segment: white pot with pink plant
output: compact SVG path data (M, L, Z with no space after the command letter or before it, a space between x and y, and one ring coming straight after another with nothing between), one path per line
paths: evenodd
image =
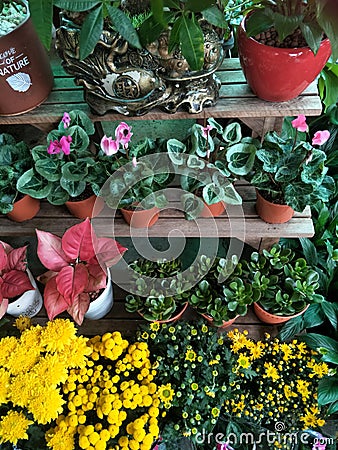
M27 267L27 246L25 246L15 249L5 242L0 241L0 319L6 313L16 317L23 315L28 317L32 317L38 313L41 309L43 304L42 297L38 289L33 276Z
M53 320L58 314L67 311L78 325L81 325L85 317L92 319L98 319L103 317L109 312L113 305L112 279L108 268L117 263L127 249L111 238L98 238L90 221L88 218L82 222L71 227L63 234L62 238L48 232L36 230L38 241L37 253L42 264L49 270L38 278L45 285L44 294L44 303L49 319Z

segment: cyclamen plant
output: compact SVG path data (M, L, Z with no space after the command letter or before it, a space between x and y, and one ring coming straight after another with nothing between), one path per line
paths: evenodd
M131 145L131 139L133 135L131 126L122 121L115 129L115 139L111 136L104 135L100 143L99 160L104 169L105 174L107 178L111 177L101 190L100 195L104 197L108 206L112 208L126 208L132 209L136 207L146 209L156 206L160 208L166 205L167 201L163 193L157 192L166 187L173 177L173 173L169 165L170 161L162 151L163 146L163 142L159 140L155 141L147 138L135 145Z
M35 289L30 282L26 269L27 269L27 260L26 258L27 246L19 247L21 248L14 249L7 243L0 241L0 318L3 317L7 310L9 300L21 295L26 291Z
M127 249L111 238L98 238L88 217L86 220L69 228L61 238L51 233L40 230L36 230L38 242L37 253L41 262L49 270L39 278L45 284L44 297L44 302L47 313L50 320L66 310L73 318L77 324L81 325L85 314L90 306L91 294L105 288L107 284L107 269L117 263Z

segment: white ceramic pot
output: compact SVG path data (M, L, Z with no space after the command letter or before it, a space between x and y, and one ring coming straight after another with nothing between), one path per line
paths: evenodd
M111 309L113 305L113 292L112 285L111 276L109 268L107 273L108 279L107 285L103 292L98 298L91 302L88 310L85 314L85 318L92 319L90 320L95 320L103 318Z
M31 283L35 289L33 290L29 290L24 293L15 301L8 304L7 313L12 316L17 317L21 315L29 317L35 316L41 309L43 305L43 300L41 294L38 289L34 278L31 273L29 269L27 269L27 273Z

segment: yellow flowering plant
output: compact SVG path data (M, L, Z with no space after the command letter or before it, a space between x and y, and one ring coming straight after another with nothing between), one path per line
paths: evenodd
M29 319L20 317L16 321L17 328L21 332L20 336L6 336L0 340L0 447L2 450L13 449L13 445L21 449L29 449L33 450L45 448L44 432L50 422L56 419L63 409L65 402L61 390L61 385L66 381L71 369L85 367L88 355L92 352L87 345L87 338L76 335L76 329L73 323L68 320L57 319L43 327L39 325L31 326Z
M136 342L130 343L121 336L118 331L91 338L88 342L91 353L84 367L71 369L62 389L65 400L63 413L57 418L55 426L50 429L46 435L48 449L59 450L87 449L92 450L150 450L153 444L159 436L159 427L158 422L162 412L164 401L168 409L167 396L172 397L174 393L169 385L161 385L157 383L158 373L156 367L150 360L150 352L146 342Z
M255 341L249 338L247 331L240 332L236 329L227 333L230 343L231 354L236 358L232 369L235 377L231 384L232 393L231 398L226 399L223 411L223 417L227 425L224 435L228 436L233 433L239 437L241 433L249 431L256 432L256 436L267 437L263 430L269 430L274 433L275 442L270 440L271 447L266 443L263 449L274 448L294 448L289 440L303 430L317 430L325 424L325 411L318 405L318 385L320 380L327 375L329 368L325 362L321 362L319 355L308 347L305 342L295 339L290 342L283 342L266 334L264 340Z
M231 354L222 337L218 335L216 329L208 326L202 319L194 322L180 321L173 325L156 322L142 328L138 336L139 340L147 342L153 357L157 359L157 370L162 383L172 388L162 392L163 397L167 399L164 405L171 406L170 413L165 416L161 422L161 436L167 450L175 450L182 447L182 441L190 441L194 446L199 445L199 437L201 433L208 433L212 431L218 420L222 406L229 395L229 384L233 376L231 369Z

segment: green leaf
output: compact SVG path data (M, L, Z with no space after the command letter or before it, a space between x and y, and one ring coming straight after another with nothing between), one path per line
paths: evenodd
M301 335L300 339L305 341L309 347L315 350L319 348L324 348L328 350L333 352L338 353L338 342L335 340L327 336L320 335L315 333L307 333L309 334Z
M103 2L100 0L53 0L54 5L58 8L76 12L87 11L96 6L97 5L101 4Z
M77 197L85 190L86 186L86 182L84 181L74 181L61 178L60 183L61 187L72 197Z
M48 51L50 49L52 37L53 10L53 0L35 0L33 1L29 1L29 7L32 21L35 29L42 43Z
M296 16L298 15L285 15L277 13L273 13L274 25L278 33L278 38L281 43L285 38L293 33L300 25L302 21L303 17L302 15Z
M100 38L103 30L103 8L101 4L99 6L90 11L86 17L81 28L79 41L80 47L80 59L82 60L86 58L90 54L91 54Z
M61 185L65 180L72 181L80 181L84 179L88 173L88 171L86 163L80 160L75 163L73 162L69 162L64 165L61 170L62 174L61 180Z
M128 41L128 43L134 47L141 49L142 47L137 33L133 26L131 21L123 11L118 8L108 5L106 5L108 11L109 17L112 22L114 27L122 37Z
M176 20L172 27L170 31L168 46L168 52L169 54L173 53L176 49L179 49L180 45L180 28L181 30L182 19L177 19L179 20Z
M315 246L311 240L307 238L299 238L300 243L302 247L304 255L306 260L309 265L317 265L318 263L318 257L317 250Z
M151 6L151 11L154 18L155 22L159 23L164 27L168 26L164 18L163 9L164 9L163 0L155 0L157 1L151 0L150 4Z
M187 0L185 4L184 5L184 10L187 11L199 12L203 11L208 8L209 8L214 5L215 1L216 0L197 0L199 1L193 0Z
M312 23L312 22L307 23L301 22L299 26L306 41L308 45L313 52L315 54L316 54L320 46L323 36L322 29L316 22Z
M337 38L338 34L338 11L337 4L336 0L327 0L325 1L320 1L316 2L317 12L316 16L319 24L330 41L332 52L332 60L337 62L338 56L338 42Z
M85 131L87 135L93 135L95 132L95 128L93 123L87 115L86 113L80 110L72 110L68 113L71 119L71 124L80 126ZM64 125L61 119L60 125L59 125L64 132Z
M192 220L197 218L200 214L204 207L204 205L203 201L191 193L187 193L182 195L181 200L183 205L183 209L186 216L187 220Z
M59 183L54 183L50 192L48 196L47 197L48 202L54 205L59 206L64 204L69 200L69 196L68 192L61 187Z
M245 21L246 32L249 37L257 35L273 26L274 22L272 18L265 14L263 10L255 10Z
M327 416L333 415L334 414L338 412L338 400L336 401L330 405L326 412Z
M243 176L248 174L252 169L255 161L256 149L255 145L251 144L239 143L229 147L226 153L226 157L228 164L228 169L234 174L239 176Z
M142 45L145 47L149 44L157 40L165 28L164 27L161 23L156 22L156 21L153 16L150 16L142 23L138 31L138 34Z
M216 27L222 28L226 28L228 27L228 23L225 19L223 12L217 7L216 6L212 6L211 8L204 9L202 13L204 19L211 24Z
M202 30L199 24L195 21L188 17L184 16L181 19L180 32L180 36L181 50L182 54L189 64L190 70L195 71L201 70L203 66L204 58L204 38Z
M335 329L337 329L338 323L337 309L336 309L335 305L325 300L321 303L321 305L323 310L326 316L334 328Z
M53 182L59 180L61 176L61 167L60 160L56 158L51 155L51 157L47 159L43 159L36 161L35 168L36 171L47 180Z
M187 161L187 165L189 168L196 169L204 169L205 165L205 163L202 159L195 155L189 155Z
M278 337L283 341L287 340L301 332L304 328L303 320L302 316L299 316L292 319L291 319L285 323L279 333Z
M26 172L18 179L17 184L17 188L19 192L30 195L31 197L40 199L47 197L50 192L52 187L52 183L47 181L46 179L39 174L35 172L33 168Z
M320 380L318 386L318 401L319 405L326 405L330 403L336 402L338 399L338 377L328 377Z

